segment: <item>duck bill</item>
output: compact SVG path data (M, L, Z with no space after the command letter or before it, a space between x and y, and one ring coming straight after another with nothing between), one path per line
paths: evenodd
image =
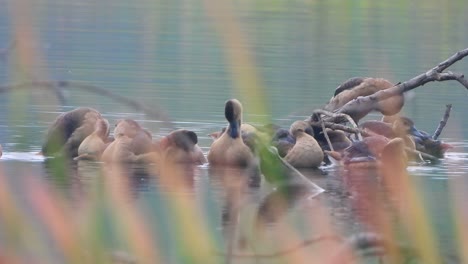
M414 136L415 137L423 139L428 137L427 136L427 135L424 134L413 126L410 131L410 134Z

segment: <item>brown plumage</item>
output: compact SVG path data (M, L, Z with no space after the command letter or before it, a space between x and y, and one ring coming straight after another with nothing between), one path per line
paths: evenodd
M86 107L80 107L71 111L63 113L57 117L55 121L50 126L47 132L45 141L41 151L43 155L50 156L54 156L63 154L68 157L72 158L78 156L78 148L84 139L95 131L95 125L98 120L102 120L104 119L98 111L94 109Z
M115 140L109 144L102 154L102 160L108 162L134 162L138 161L137 155L148 153L152 151L152 142L151 133L141 127L136 121L128 119L118 121L114 130L114 136Z
M242 105L237 99L231 99L225 102L225 116L229 124L228 125L225 132L217 139L212 144L208 156L208 160L211 165L216 165L233 166L246 167L254 162L254 156L248 146L243 142L240 129L242 122Z
M162 138L154 144L155 148L154 149L158 154L159 159L156 163L163 163L167 161L171 161L173 163L188 163L192 164L199 165L206 163L207 161L201 149L197 144L198 142L198 138L195 132L183 129L173 131L166 136Z
M305 132L309 125L306 121L296 121L291 125L290 132L296 139L295 145L291 148L287 154L284 159L293 166L297 168L312 168L320 166L321 162L322 162L324 157L323 152L320 146L315 139L315 138Z
M334 95L324 109L328 111L333 111L338 109L350 101L360 96L367 96L375 93L381 90L387 89L394 86L392 83L387 80L380 78L373 78L356 77L349 79L339 86L337 88ZM404 102L404 97L401 95L397 95L378 102L374 110L378 111L385 115L393 115L399 112L403 106ZM364 117L355 112L354 120L358 120Z
M411 135L412 131L415 131L414 122L409 118L400 116L398 117L393 117L390 119L384 119L392 121L392 123L389 123L381 121L376 121L374 120L362 122L359 126L365 131L375 134L381 135L387 138L392 139L398 137L404 141L406 146L414 150L416 146L412 136Z
M73 159L77 160L100 160L101 155L107 146L108 142L109 130L109 125L108 121L104 119L101 119L96 122L95 127L95 131L84 139L80 145L78 149L78 156Z

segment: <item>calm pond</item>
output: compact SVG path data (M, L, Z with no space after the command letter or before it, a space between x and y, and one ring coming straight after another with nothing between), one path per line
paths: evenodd
M296 120L305 118L328 101L339 84L352 76L382 77L396 83L407 80L433 67L459 50L468 47L467 1L447 1L442 5L436 1L416 1L395 3L323 1L205 1L186 0L166 1L51 1L0 1L0 31L0 48L5 48L0 58L0 84L24 83L40 80L62 80L75 82L63 89L63 102L53 91L35 86L2 93L0 100L0 140L4 153L0 160L3 193L6 187L10 196L0 195L0 208L15 210L20 217L28 218L28 227L15 226L22 232L13 234L8 229L12 224L5 214L0 217L0 245L10 254L41 259L43 263L70 261L70 257L62 252L60 236L46 219L55 219L47 208L38 209L31 200L31 195L39 195L31 189L39 186L65 197L59 205L80 213L89 200L97 201L102 185L110 184L100 172L101 163L90 163L72 167L65 177L55 177L47 163L38 155L46 128L59 114L84 105L100 111L113 124L121 118L135 119L151 132L156 140L175 128L189 129L197 133L200 145L206 154L212 141L208 134L225 127L224 102L230 98L237 98L244 103L244 120L256 124L272 122L286 128ZM365 188L375 177L368 175L350 182L336 166L323 167L323 171L302 171L305 175L326 191L314 198L293 199L261 235L252 232L257 214L274 194L272 188L261 183L237 191L235 202L230 201L230 192L206 164L196 168L186 189L169 187L155 175L136 167L129 170L124 206L141 212L147 234L157 247L161 263L197 263L180 237L201 235L202 231L186 234L174 217L171 198L184 197L195 203L212 242L219 250L252 251L263 254L279 251L278 243L293 246L323 233L317 218L346 237L368 229L366 221L373 213ZM433 240L443 257L459 262L455 256L468 244L458 245L459 224L455 216L466 214L468 206L456 202L465 201L468 191L468 147L467 90L456 82L428 83L408 93L403 113L412 118L419 129L433 133L443 115L446 104L453 104L451 116L440 138L454 146L438 164L411 164L408 168L409 176L421 195L423 207L432 229ZM130 256L139 251L122 241L118 231L128 219L112 219L112 211L121 204L103 205L101 226L95 226L97 244L111 252L121 251ZM90 84L138 102L152 109L169 122L164 122L113 98L87 90L76 84ZM283 258L228 258L213 250L212 263L301 263L302 255L290 262ZM452 66L450 70L468 74L468 58ZM326 244L315 257L318 264L325 255ZM51 243L50 249L41 248L34 239ZM256 235L265 243L254 246L249 244ZM280 234L286 229L296 231L283 238ZM320 249L308 246L312 256ZM379 119L380 115L372 114L367 119ZM13 208L4 207L13 198ZM83 219L94 214L86 210ZM19 39L8 48L14 38Z

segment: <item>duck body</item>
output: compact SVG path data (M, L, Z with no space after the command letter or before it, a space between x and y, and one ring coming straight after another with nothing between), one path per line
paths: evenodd
M341 153L336 152L332 153L328 152L326 153L338 160L348 169L362 169L377 168L381 166L384 161L387 167L391 167L392 162L399 166L404 166L406 169L407 163L407 157L404 150L405 144L403 139L397 137L393 139L389 139L383 136L377 135L365 137L362 141L353 142L351 146L346 149Z
M201 165L207 162L207 161L201 149L197 144L198 142L198 138L195 132L183 129L172 131L172 132L155 143L154 151L158 153L159 160L156 162L161 164L161 165L165 162L169 161L173 163L183 163L188 164Z
M278 128L274 133L271 141L272 145L276 147L278 151L278 153L281 157L285 157L289 151L293 148L296 143L296 139L294 137L289 131L289 130L281 128Z
M284 158L288 163L297 168L315 168L321 165L324 157L323 152L320 146L313 136L306 133L306 129L311 127L304 121L296 121L291 125L290 132L295 137L296 141L293 147L292 147Z
M78 156L78 148L85 138L95 131L95 125L98 120L102 120L104 119L98 111L94 109L86 107L80 107L71 111L63 113L57 117L55 121L50 126L46 134L46 137L41 150L42 154L46 156L51 156L64 155L72 158Z
M370 131L375 134L381 135L385 137L390 139L396 137L396 134L392 127L392 124L376 120L368 120L370 121L365 121L359 124L359 127L364 130Z
M219 165L226 166L247 167L254 162L255 158L252 152L242 139L241 135L242 113L242 105L237 99L230 99L225 104L225 116L229 124L228 125L224 133L222 133L220 137L213 142L208 153L208 160L210 164L215 166Z
M73 159L78 160L96 160L94 161L100 160L101 155L107 146L108 145L109 129L109 123L106 121L108 120L100 119L95 123L95 131L84 139L80 145L78 149L78 156Z
M403 139L407 147L418 150L418 151L429 154L437 158L442 158L445 152L452 147L451 145L438 140L434 140L427 132L417 129L414 124L413 120L407 117L399 116L392 116L390 117L384 116L383 121L366 121L360 124L361 128L386 137L391 139L392 138L399 137Z
M340 108L352 100L362 96L368 96L380 91L393 87L394 85L386 79L380 78L358 77L354 77L349 79L337 87L333 96L324 108L326 110L332 112ZM394 115L400 111L404 104L404 97L401 95L397 95L378 102L372 109L380 112L385 115ZM368 113L364 111L363 113L357 112L351 115L356 122L365 116Z
M105 162L112 163L117 163L119 162L126 163L137 162L137 157L133 151L132 146L133 139L125 135L122 135L117 138L106 148L102 154L101 160Z
M118 121L114 130L114 141L109 144L102 154L102 160L108 162L138 162L138 155L140 155L151 152L152 148L152 140L151 133L141 127L136 121L128 119Z

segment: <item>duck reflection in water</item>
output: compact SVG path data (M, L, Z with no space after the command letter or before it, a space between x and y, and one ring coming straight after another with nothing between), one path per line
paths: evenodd
M378 158L362 157L356 156L357 160L348 159L349 164L345 165L346 169L341 171L342 176L344 183L344 187L351 195L351 206L357 221L365 230L374 231L384 230L394 223L394 217L396 210L400 211L404 206L405 198L408 192L408 180L409 176L406 171L407 163L407 158L405 150L405 142L400 138L396 138L386 142L380 138L370 138L378 141L382 141L381 144L373 144L377 147L373 150L378 154ZM371 154L367 146L364 150ZM362 141L360 144L362 148ZM352 151L359 151L355 149Z

